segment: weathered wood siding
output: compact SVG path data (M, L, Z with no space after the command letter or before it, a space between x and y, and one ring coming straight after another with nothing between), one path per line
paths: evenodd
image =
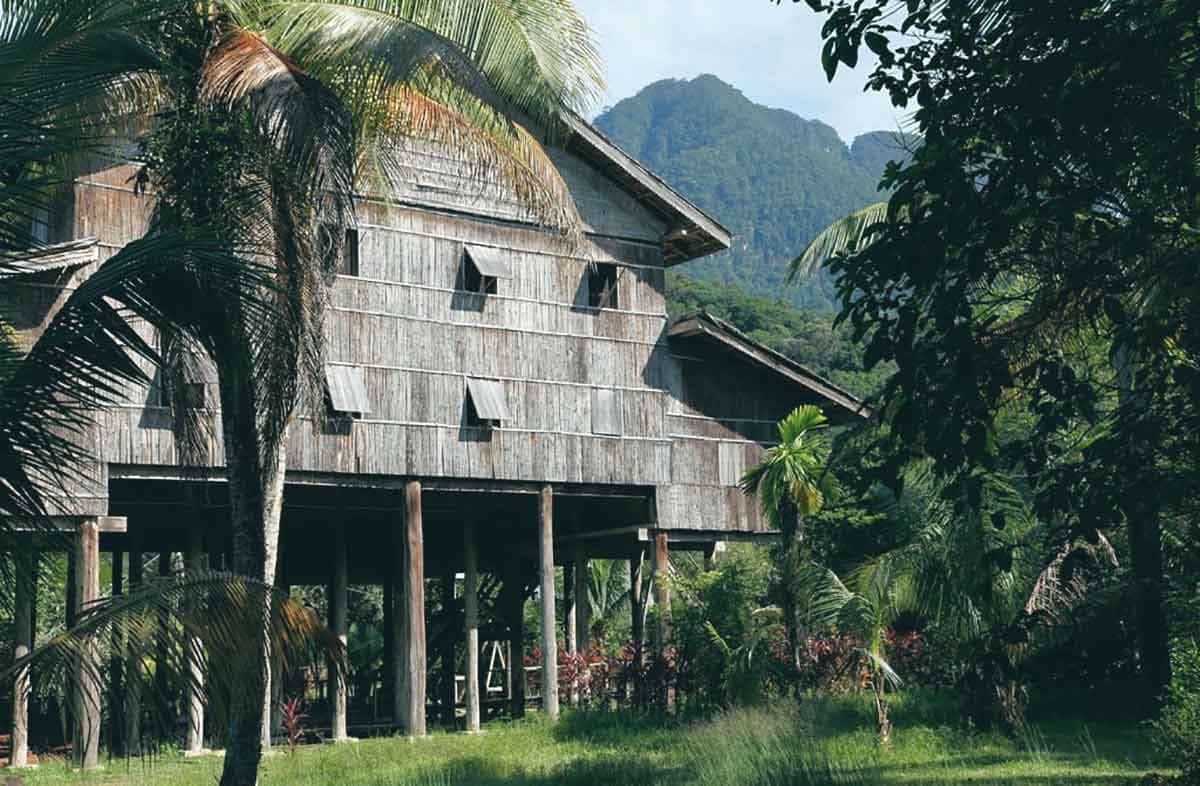
M674 356L666 338L665 282L661 243L666 224L586 164L562 152L554 154L575 194L589 231L581 244L521 223L529 218L516 202L492 186L471 179L431 152L413 156L412 177L387 199L363 197L358 206L359 275L337 277L327 324L329 363L361 367L371 411L363 418L316 423L303 417L291 433L289 468L308 471L553 482L610 483L655 488L659 527L753 530L760 526L757 510L736 488L736 481L769 441L778 402L759 386L779 383L750 375L713 386L704 379L711 370ZM178 461L168 413L154 389L130 389L124 404L101 413L102 455L108 463L170 465ZM148 204L133 193L130 167L84 177L77 186L73 219L76 236L96 235L108 253L144 231ZM460 290L465 244L493 249L512 267L512 279L499 279L495 294L479 295ZM492 430L467 426L467 376L500 380L511 417ZM589 308L588 270L596 262L618 265L618 311ZM219 436L214 436L209 462L224 462ZM605 412L591 412L595 401L604 401ZM593 433L612 430L616 421L621 436Z

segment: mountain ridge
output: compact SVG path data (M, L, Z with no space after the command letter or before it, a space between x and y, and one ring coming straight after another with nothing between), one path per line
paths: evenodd
M913 139L884 131L863 133L847 145L832 127L819 120L805 119L785 109L766 107L752 102L740 90L709 73L690 80L668 79L655 82L604 111L594 122L602 132L735 234L733 249L682 266L684 274L702 281L737 284L748 293L789 300L795 306L821 310L834 309L834 288L827 275L784 289L787 263L801 252L815 234L836 219L883 197L877 186L887 160L901 156Z

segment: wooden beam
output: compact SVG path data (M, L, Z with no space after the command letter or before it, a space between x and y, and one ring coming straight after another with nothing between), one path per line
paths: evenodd
M397 600L396 616L398 623L394 644L396 659L394 718L402 732L409 736L422 737L426 735L426 643L424 589L422 487L420 481L409 481L405 487L405 513L400 531L396 540L399 547L397 557L400 585Z
M557 624L555 606L555 572L553 542L553 492L550 485L543 485L539 495L538 518L539 538L540 598L542 617L542 678L543 710L551 721L558 720L559 712L557 689Z
M19 661L29 655L33 641L33 592L32 587L34 579L32 544L21 542L14 556L15 589L14 596L14 660ZM10 752L10 766L17 768L28 767L28 738L30 675L29 665L25 665L14 673L12 717L12 730Z
M456 571L454 566L446 564L442 566L443 629L441 654L443 721L450 728L457 727L456 709L458 701L457 690L456 645L457 637L454 624L456 587Z
M98 642L89 641L84 643L77 658L74 679L74 702L73 764L84 771L94 769L99 765L99 754L101 715L100 655ZM74 615L76 620L95 603L99 596L99 521L93 517L80 521L73 545L75 568Z
M127 532L127 518L122 516L107 516L91 517L69 516L52 516L45 520L49 526L49 530L44 522L41 525L17 522L13 528L13 532L32 533L55 531L66 533L77 533L80 526L86 521L93 522L99 533L110 534L121 534Z
M339 522L334 525L332 536L330 590L328 606L330 630L340 643L343 653L346 649L348 638L348 571L345 527ZM330 679L329 688L332 695L332 722L331 736L334 742L343 742L349 739L347 731L348 714L347 695L347 675L337 668L330 668L329 673Z
M555 537L558 544L570 544L588 540L626 535L633 535L635 541L650 542L650 528L646 526L640 526L636 525L575 533Z
M564 642L568 655L574 655L577 651L576 647L577 637L577 625L575 579L577 567L573 561L566 561L563 565L563 594L564 608L563 612ZM578 706L579 694L577 688L577 680L572 684L568 699L570 706Z
M478 732L480 727L479 644L478 593L478 564L474 522L467 522L464 531L465 582L464 597L466 652L465 681L466 729L468 733Z

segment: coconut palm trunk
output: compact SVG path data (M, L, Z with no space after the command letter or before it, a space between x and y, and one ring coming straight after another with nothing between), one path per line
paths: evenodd
M794 505L785 501L780 512L780 524L782 532L782 558L780 568L781 609L783 614L788 651L795 682L794 688L796 697L801 698L803 687L801 683L802 671L801 648L803 639L799 621L796 585L799 579L799 570L803 540L803 524Z
M222 430L224 439L233 539L233 572L273 585L278 555L278 543L286 465L287 430L273 445L260 446L254 407L253 387L243 370L218 365L218 371L222 400ZM242 689L230 700L229 737L220 784L224 786L254 786L264 748L269 747L270 689L270 653L266 622L272 611L264 607L264 625L260 636L247 644L250 652L258 653L257 660L247 663Z

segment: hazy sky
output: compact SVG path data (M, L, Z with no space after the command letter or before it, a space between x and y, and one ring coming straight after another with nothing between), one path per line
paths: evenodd
M806 4L785 0L777 6L773 0L575 0L599 38L609 91L603 103L608 105L632 95L646 85L663 78L691 78L701 73L712 73L743 91L752 101L790 110L805 118L821 120L833 126L848 143L858 133L871 130L897 130L901 118L882 94L861 92L868 64L862 61L854 71L841 69L832 84L827 82L820 65L820 28L824 17L813 13Z

